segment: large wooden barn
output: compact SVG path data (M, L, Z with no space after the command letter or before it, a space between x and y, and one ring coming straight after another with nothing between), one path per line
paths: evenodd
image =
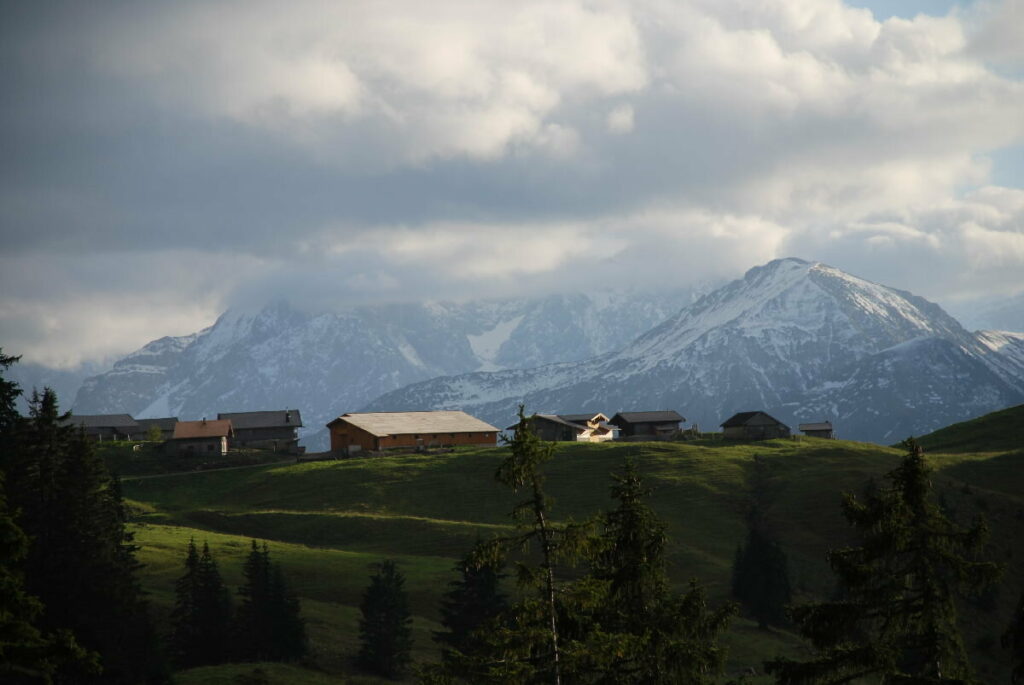
M740 412L734 415L721 425L724 439L751 440L762 440L790 437L790 428L773 417L762 411L752 411L750 412Z
M668 437L677 433L680 429L680 423L686 419L674 410L660 410L658 411L620 412L610 419L609 423L619 428L621 432L621 437Z
M332 451L347 453L358 450L381 450L404 447L431 447L465 445L486 446L496 446L499 429L461 411L419 411L406 412L347 413L328 423Z
M302 427L301 415L298 409L283 409L285 410L244 412L218 413L218 419L231 420L234 436L231 441L231 447L252 447L297 454L301 451L298 445L298 429Z

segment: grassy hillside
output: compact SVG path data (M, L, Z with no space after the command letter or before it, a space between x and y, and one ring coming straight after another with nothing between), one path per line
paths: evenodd
M125 481L125 494L137 505L136 534L152 600L164 619L173 599L172 590L188 537L209 541L231 585L236 586L249 537L270 540L272 556L283 563L300 595L309 621L316 667L336 676L349 672L349 660L357 648L358 603L373 562L394 557L405 574L415 618L416 659L435 658L429 631L437 629L437 600L453 576L452 565L477 539L505 529L514 497L493 481L493 473L506 452L502 449L466 449L443 455L403 455L164 476ZM706 584L716 602L726 599L733 553L745 534L744 515L756 497L789 555L793 585L800 598L830 594L833 581L824 559L825 550L850 539L838 507L842 491L861 491L869 478L879 479L899 461L901 451L871 444L803 438L736 445L721 442L561 445L546 471L557 518L585 518L610 505L608 476L628 456L635 459L653 492L651 504L669 525L671 573L680 586L694 576ZM988 516L995 543L993 553L1009 563L1010 588L995 597L994 608L967 607L968 640L987 681L1002 675L1004 655L991 641L1000 632L1024 577L1024 557L1010 558L1009 542L1024 539L1024 474L1019 453L960 454L930 454L937 471L934 482L949 512L965 522L981 511ZM732 629L729 671L738 673L779 651L793 653L801 644L783 631L763 632L744 619Z
M937 452L960 453L1001 452L1024 449L1024 404L995 412L967 421L951 425L919 438L919 441L926 450Z

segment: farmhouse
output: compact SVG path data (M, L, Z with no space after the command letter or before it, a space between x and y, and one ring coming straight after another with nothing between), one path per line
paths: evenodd
M65 420L63 424L82 428L88 438L98 441L121 440L141 439L143 432L137 421L127 414L113 414L109 415L72 415Z
M212 456L222 456L226 454L228 449L228 441L232 434L232 425L230 420L208 420L204 419L200 421L180 421L175 424L174 432L171 440L167 444L170 450L180 455L206 454Z
M835 439L835 434L832 424L828 421L823 422L799 424L798 429L806 435L812 437L817 437L827 439Z
M301 450L298 445L298 429L302 427L300 412L296 409L285 409L286 410L224 413L218 413L218 419L231 421L234 436L230 442L230 447L250 447L270 449L297 455Z
M724 439L749 440L761 440L786 437L790 437L790 428L786 425L762 411L739 412L721 424Z
M167 417L164 418L136 419L140 429L137 439L145 439L155 425L160 431L160 440L170 440L173 436L174 428L178 421L178 417Z
M679 432L679 424L686 419L674 410L662 410L660 411L625 412L616 413L608 422L621 430L621 437L667 437Z
M498 429L461 411L419 411L412 412L347 413L328 423L332 452L350 452L358 450L381 450L399 447L427 447L465 445L496 446Z
M535 414L529 417L533 431L543 440L552 441L601 442L613 439L615 435L615 427L608 424L608 418L601 413L560 415L546 414ZM506 430L513 431L517 429L518 424L507 427Z

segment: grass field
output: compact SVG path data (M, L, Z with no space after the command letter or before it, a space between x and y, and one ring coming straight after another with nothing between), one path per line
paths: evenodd
M492 480L504 449L462 449L444 455L400 455L163 476L125 481L124 492L132 502L145 584L160 620L165 622L187 540L208 541L230 585L237 586L250 537L265 540L301 596L313 648L310 663L292 668L266 666L270 682L376 682L358 676L349 665L357 647L358 602L373 563L392 557L404 573L415 618L415 658L420 662L437 657L429 634L438 628L438 599L453 576L452 564L479 539L507 529L514 496ZM669 526L671 574L680 587L694 577L706 584L715 602L726 600L732 558L745 533L744 516L756 496L789 556L792 581L799 599L830 594L833 581L824 559L825 551L850 539L838 507L842 491L860 492L870 477L878 480L900 460L900 450L864 443L803 438L738 444L709 441L682 443L561 444L545 469L557 519L583 519L609 506L609 473L633 457L652 490L651 505ZM1024 579L1024 554L1013 559L1011 546L1024 538L1024 454L1017 452L930 453L935 470L934 484L949 512L965 522L984 512L993 532L993 554L1008 565L1007 586L989 605L965 607L967 638L984 681L991 682L1002 676L1006 657L991 640L1001 632ZM765 657L802 650L799 640L784 631L762 631L741 618L731 630L729 670L733 675L759 666ZM188 672L182 683L215 683L243 672L237 665Z

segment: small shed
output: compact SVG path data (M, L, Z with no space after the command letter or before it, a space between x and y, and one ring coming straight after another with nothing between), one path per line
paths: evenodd
M154 426L160 430L160 440L168 440L172 438L175 426L179 420L177 417L167 417L161 418L136 419L140 429L138 439L147 439L147 436Z
M791 432L789 427L763 411L739 412L721 425L724 439L747 440L762 440L789 437Z
M200 421L180 421L175 424L174 432L171 440L167 443L170 449L180 455L197 455L222 456L228 453L228 440L233 434L231 420L208 420L204 419Z
M268 449L291 454L301 453L298 443L298 429L303 426L299 409L285 409L283 410L223 413L218 413L218 419L231 421L234 435L230 442L230 447L248 447Z
M609 423L619 428L621 437L637 437L641 436L655 438L672 436L680 430L680 423L686 419L674 410L660 410L658 411L626 412L618 413L610 419Z
M405 447L430 447L463 445L496 446L498 429L462 411L418 411L404 412L346 413L327 424L330 434L332 452L346 452L357 450L380 450Z
M833 425L828 421L823 422L799 424L798 429L807 436L828 439L835 439L835 435Z
M137 421L128 414L90 415L72 415L67 418L63 424L82 428L88 438L98 441L123 440L142 439L142 431Z

